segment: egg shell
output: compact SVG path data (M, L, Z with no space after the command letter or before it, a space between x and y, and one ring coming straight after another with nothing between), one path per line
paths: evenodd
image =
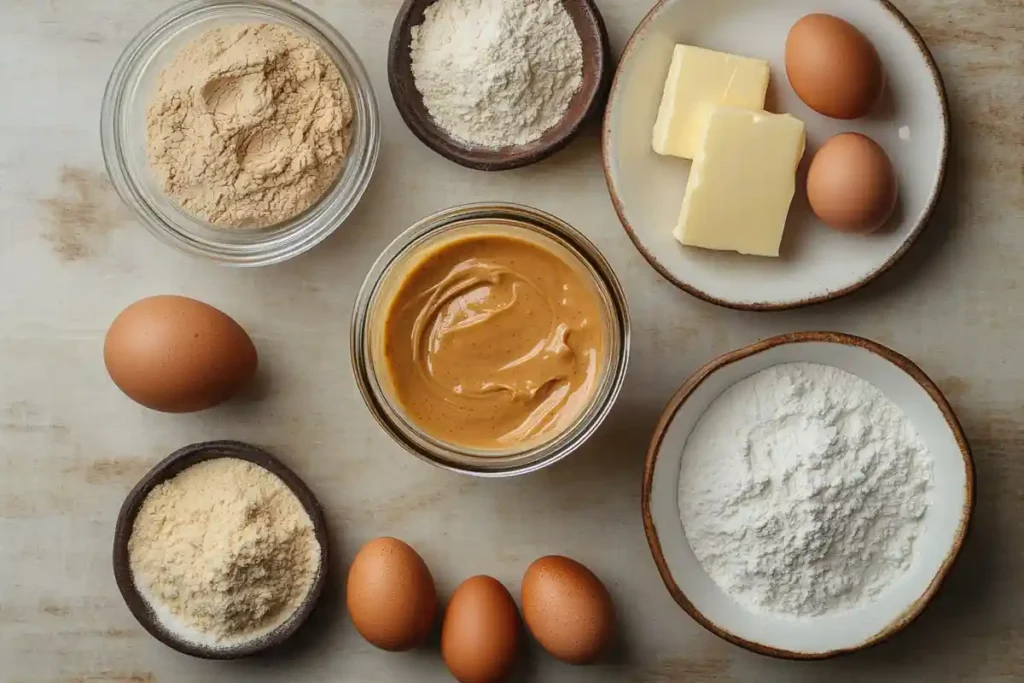
M437 596L433 578L425 562L411 546L396 538L382 537L372 540L363 546L354 558L348 573L346 598L349 615L357 631L374 646L389 651L406 651L420 646L428 636L434 623L437 611Z
M151 409L172 413L192 412L212 407L228 399L253 377L257 369L258 357L254 344L243 328L225 313L203 302L181 296L161 295L142 299L130 305L116 317L107 332L104 344L104 361L111 379L131 399Z
M547 652L558 659L572 664L585 664L593 662L610 643L614 636L614 607L606 587L588 568L572 559L560 556L547 556L537 560L528 567L522 581L521 599L524 621L534 637Z
M804 103L819 113L837 119L853 119L865 116L879 102L884 86L884 73L879 55L867 37L851 24L837 17L825 14L810 14L799 20L790 30L785 45L785 67L791 86Z
M823 222L839 231L868 233L879 229L890 217L896 205L898 194L898 182L891 162L883 149L871 139L858 133L843 133L830 138L815 154L808 169L807 182L807 197L812 210Z
M516 605L509 591L496 578L481 575L468 578L456 588L449 601L443 621L441 639L441 654L450 672L461 683L499 683L507 678L514 668L519 650L521 625Z

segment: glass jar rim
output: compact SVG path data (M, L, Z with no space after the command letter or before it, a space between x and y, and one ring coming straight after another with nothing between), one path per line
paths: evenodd
M476 203L452 207L425 217L401 233L378 257L368 273L358 293L352 319L350 341L354 375L363 398L377 422L405 449L417 457L441 468L482 477L507 477L533 472L563 459L582 445L606 418L619 394L625 377L630 345L630 321L625 294L611 266L593 243L580 232L561 219L532 207L509 203ZM512 450L496 454L462 447L432 437L402 415L401 410L382 388L374 362L371 346L372 315L379 294L396 264L443 233L495 221L532 230L552 239L579 260L608 306L611 354L591 403L569 427L549 439L520 450Z
M353 211L367 189L378 159L381 133L378 104L369 76L353 47L332 25L309 9L289 0L187 0L159 14L138 32L121 53L109 77L103 99L100 127L102 151L108 174L120 198L133 210L146 229L164 242L191 255L204 257L231 266L259 266L279 263L311 249L331 235ZM272 227L257 229L217 229L179 209L173 217L151 199L128 150L132 142L127 121L129 108L150 63L180 32L203 23L232 18L234 13L253 13L313 37L340 70L351 94L355 120L349 153L335 181L311 206L297 215ZM258 20L252 17L238 17L239 23Z

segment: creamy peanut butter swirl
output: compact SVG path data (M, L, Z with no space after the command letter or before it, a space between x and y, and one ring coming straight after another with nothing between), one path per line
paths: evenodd
M499 234L478 234L441 245L416 265L401 283L388 311L384 331L385 355L393 387L409 418L427 433L448 442L477 449L507 449L552 437L567 428L586 408L595 393L604 361L605 333L600 297L585 271L538 242Z

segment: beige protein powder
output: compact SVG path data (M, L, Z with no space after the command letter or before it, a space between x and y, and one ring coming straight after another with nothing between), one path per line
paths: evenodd
M313 523L295 494L275 475L252 462L226 457L196 463L153 489L145 499L134 522L128 545L130 569L137 588L166 627L187 640L218 647L256 639L288 620L308 594L321 566L321 550L314 533Z
M162 189L188 213L221 227L258 228L280 223L302 212L318 200L337 177L348 152L353 114L351 96L336 65L316 43L279 24L245 24L222 27L206 32L185 46L161 73L147 114L147 152L150 165Z

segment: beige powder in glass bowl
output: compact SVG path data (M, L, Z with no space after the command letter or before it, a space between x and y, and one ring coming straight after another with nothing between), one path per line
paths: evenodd
M190 0L176 5L150 23L128 44L108 80L101 116L101 139L106 167L116 191L148 230L161 240L188 253L233 266L262 266L281 262L313 248L341 226L366 192L378 158L381 132L378 107L369 78L354 50L335 28L311 11L289 0ZM186 114L170 125L170 136L201 136L238 114L257 117L247 121L248 133L234 136L224 158L232 161L232 155L250 156L249 172L282 179L295 169L318 164L326 169L323 174L312 174L309 192L298 192L300 201L272 210L266 193L252 195L249 214L264 214L264 218L240 228L211 212L204 218L168 192L150 159L149 137L150 110L160 94L161 75L204 34L223 30L225 34L260 25L280 37L293 35L313 46L338 73L351 101L351 121L346 134L331 137L332 152L315 143L306 146L306 153L274 157L280 134L272 124L274 119L260 100L265 90L253 85L272 79L274 66L254 64L250 74L237 56L245 41L224 52L214 71L234 60L236 68L228 79L202 78L203 68L190 75L198 81L192 92L211 105L212 115L200 118L187 115L191 103L171 96L164 104L170 108L181 107ZM290 53L279 45L278 56L297 56L296 63L322 72L305 74L295 81L323 84L328 69L321 60L302 58L306 50L293 41ZM216 180L192 185L192 193L216 192L226 201L250 183L244 176L230 187L219 187ZM339 127L321 104L314 104L306 118L298 117L302 132L309 126ZM191 162L201 169L208 161L199 154ZM273 222L269 216L296 212L291 217ZM289 59L280 59L282 72L291 70ZM294 99L300 100L311 93L294 92ZM336 153L340 145L346 150L343 158ZM337 162L337 171L328 168L332 159ZM218 116L217 108L227 109L226 116Z
M206 31L182 48L160 75L147 114L147 157L152 170L166 194L193 215L221 227L250 228L276 224L295 216L319 199L337 176L347 154L353 114L351 97L338 69L316 44L285 26L267 23L248 23L223 26Z

